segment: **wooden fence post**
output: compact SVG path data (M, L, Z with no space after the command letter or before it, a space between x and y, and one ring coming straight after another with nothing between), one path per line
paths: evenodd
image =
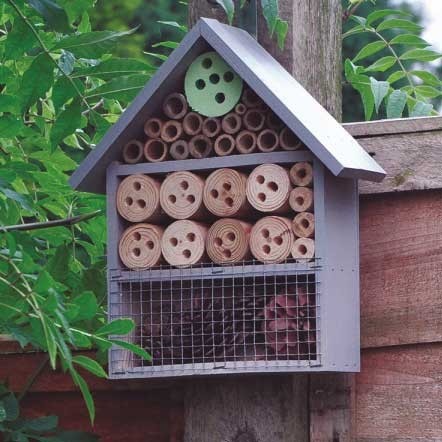
M316 382L321 379L302 374L297 375L251 376L188 381L185 388L185 442L306 442L310 440L309 415L308 403L310 391L313 399L317 398L317 386L321 385L321 391L326 391L326 385ZM258 40L305 88L339 120L341 119L341 27L342 12L341 0L323 0L313 8L312 3L304 0L279 0L280 14L290 24L285 48L281 51L268 35L265 21L260 10L258 21ZM224 13L207 0L189 0L189 26L193 25L200 17L210 17L225 21ZM315 441L342 440L333 438L327 439L318 434ZM316 386L309 390L311 382Z

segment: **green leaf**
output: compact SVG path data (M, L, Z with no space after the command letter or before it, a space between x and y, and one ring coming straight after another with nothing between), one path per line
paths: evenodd
M5 59L11 59L15 60L19 59L22 55L34 46L37 42L37 41L34 35L28 27L22 20L21 18L17 18L14 22L12 29L8 34L5 43L5 50L4 55Z
M378 33L384 30L395 29L402 29L413 32L418 32L422 30L422 27L413 22L409 20L392 18L394 19L388 19L380 23L376 30Z
M95 332L97 336L120 335L125 335L129 333L134 329L135 325L132 319L126 319L117 319L104 325Z
M77 96L77 90L69 79L62 75L55 83L52 89L52 99L54 107L57 112L67 101ZM82 82L78 79L74 79L73 81L78 90L82 93L84 92L84 86Z
M406 73L403 71L396 71L387 78L387 80L390 84L390 85L402 79L406 76Z
M73 362L80 366L84 368L98 377L104 378L108 377L106 373L100 364L94 360L86 356L80 355L72 357Z
M387 102L387 119L396 118L401 118L407 101L407 96L406 92L398 90L394 90L390 95Z
M133 30L119 32L105 31L98 31L75 35L66 37L59 41L56 45L52 47L52 50L63 49L73 53L78 58L98 58L105 54L112 52L113 49L117 41L122 37L132 34L137 29L132 29Z
M0 116L0 138L12 138L20 134L24 128L22 120L12 116L8 115Z
M20 103L21 105L19 98L16 96L4 94L0 94L0 110L1 112L10 113L16 114L20 112ZM4 135L0 133L0 138Z
M71 74L74 68L75 58L71 52L62 50L62 53L59 60L58 64L60 69L64 74L69 75Z
M98 305L96 297L94 293L88 291L81 294L72 300L72 302L76 307L77 311L75 317L75 321L88 320L92 319L96 316L98 309Z
M438 52L426 49L422 49L418 48L419 49L414 49L406 52L400 56L401 61L402 60L407 60L426 61L424 62L432 61L436 60L442 57L442 55Z
M26 420L23 425L23 429L27 431L42 432L48 432L56 429L58 425L58 416L45 416Z
M67 15L64 9L57 4L49 0L26 0L26 2L40 14L44 19L49 28L54 30L58 32L70 32L70 27Z
M90 98L111 98L127 102L132 100L145 85L150 76L139 74L137 75L125 76L113 79L105 84L94 89L88 92L87 97Z
M361 25L356 25L356 26L352 28L343 34L342 37L344 39L350 36L366 32L366 30L365 26Z
M164 42L159 42L152 45L152 47L156 48L159 47L163 47L171 49L174 49L178 47L179 45L179 43L178 42L170 41L162 41Z
M180 24L175 21L158 21L158 23L173 27L178 29L184 32L187 32L188 30L187 26L183 25Z
M380 59L379 59L374 63L365 69L365 71L369 72L371 71L384 72L389 69L396 64L396 58L392 56L387 56Z
M68 15L70 23L76 20L83 15L87 13L86 11L93 7L95 0L57 0L57 2L64 8Z
M427 47L429 44L425 40L418 36L413 34L400 34L396 36L390 41L390 45L405 45Z
M368 44L359 52L353 60L353 63L357 63L356 62L372 55L380 51L386 47L386 43L382 41L377 41Z
M410 113L410 117L420 117L427 116L431 115L433 109L433 105L431 104L419 101L415 105Z
M146 360L150 361L152 359L150 354L140 347L138 346L125 341L111 339L110 342L114 343L113 344L130 351Z
M378 81L374 78L370 76L371 85L371 89L373 94L376 112L379 113L379 109L384 99L387 95L389 91L389 87L390 87L389 83L385 81Z
M275 31L277 38L277 42L278 46L282 51L284 48L285 42L289 26L287 21L285 21L278 19L276 24Z
M433 74L431 72L418 70L415 70L410 72L413 75L417 77L423 81L424 83L432 86L439 87L442 85L442 81L437 77Z
M427 85L419 85L415 87L415 91L421 96L431 99L441 97L442 93L441 91L431 86Z
M279 13L278 8L278 4L277 0L261 0L262 12L266 20L268 29L271 37L276 29L277 22Z
M50 138L52 145L54 148L61 143L64 138L73 133L80 127L81 123L81 107L79 99L74 99L71 104L67 105L65 110L60 113L53 126L51 131Z
M399 9L395 10L396 9L384 9L382 10L374 11L367 16L367 20L365 24L370 25L372 24L378 20L390 15L406 16L410 16L411 14L405 11L403 11Z
M235 8L233 1L234 0L215 0L216 3L221 6L224 11L225 11L229 24L232 25L234 16Z
M82 394L88 410L90 419L93 424L95 417L95 407L92 395L87 384L80 374L73 369L71 369L70 372L75 384L79 387Z

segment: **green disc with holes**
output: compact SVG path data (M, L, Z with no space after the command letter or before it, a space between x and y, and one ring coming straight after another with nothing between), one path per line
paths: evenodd
M223 59L215 52L207 52L196 58L187 71L185 78L185 92L187 100L193 110L205 116L214 117L224 115L232 110L239 100L242 92L243 81Z

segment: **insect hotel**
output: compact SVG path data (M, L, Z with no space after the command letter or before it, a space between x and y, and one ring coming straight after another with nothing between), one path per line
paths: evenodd
M109 371L112 378L251 373L326 371L349 372L359 371L359 334L358 179L381 181L386 173L337 122L247 32L207 19L200 20L70 179L74 189L107 194L108 248L108 306L110 318L132 317L137 327L127 339L145 348L153 356L149 362L121 349L110 350Z

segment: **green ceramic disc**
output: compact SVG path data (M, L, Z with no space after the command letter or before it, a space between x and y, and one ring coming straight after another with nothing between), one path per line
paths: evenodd
M215 52L208 52L201 55L194 60L187 72L185 78L185 92L187 100L193 110L205 116L214 117L224 115L231 111L238 102L242 93L243 81L223 59Z

